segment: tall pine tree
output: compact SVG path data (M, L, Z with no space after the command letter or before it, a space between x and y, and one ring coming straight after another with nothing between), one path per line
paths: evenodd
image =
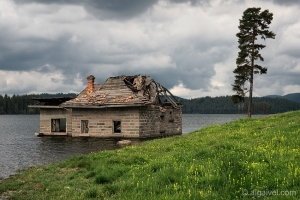
M236 60L237 67L233 72L235 75L235 80L233 86L233 90L237 94L232 96L233 103L236 103L244 101L245 94L249 91L248 113L248 117L251 118L252 108L252 102L253 84L254 74L267 74L267 68L259 65L254 62L257 60L264 61L264 60L259 51L267 46L261 44L257 44L258 35L264 40L268 38L275 39L275 34L271 31L269 31L269 26L273 18L273 14L266 10L261 13L261 8L249 8L244 11L242 19L240 19L239 32L235 35L238 37L239 49L238 57ZM248 80L250 87L248 91L246 87L245 89L245 84Z

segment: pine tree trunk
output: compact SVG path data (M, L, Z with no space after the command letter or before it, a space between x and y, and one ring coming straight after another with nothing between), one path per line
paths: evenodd
M252 67L252 72L250 80L250 86L249 97L248 112L248 118L251 118L252 110L252 98L253 84L253 69Z
M251 118L252 110L252 101L253 85L254 69L254 56L253 56L255 48L254 50L255 39L256 31L257 30L253 30L252 45L251 63L251 67L250 80L249 79L250 85L249 96L248 113L248 118Z

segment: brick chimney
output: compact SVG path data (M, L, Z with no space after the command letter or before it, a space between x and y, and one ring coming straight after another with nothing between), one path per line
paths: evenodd
M88 95L92 93L94 90L94 83L95 77L92 75L91 75L87 77L87 83L88 81L86 94L88 94Z

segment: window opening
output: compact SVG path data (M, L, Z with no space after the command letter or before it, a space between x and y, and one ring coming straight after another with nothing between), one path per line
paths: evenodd
M174 116L172 111L170 111L170 115L169 122L174 122Z
M114 133L121 133L121 121L113 121L113 129Z
M60 118L56 119L51 119L51 131L54 132L66 132L66 118Z
M81 133L88 133L89 129L88 122L88 120L81 120Z

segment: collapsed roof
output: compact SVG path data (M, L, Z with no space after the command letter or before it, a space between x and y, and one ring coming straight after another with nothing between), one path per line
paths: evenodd
M151 77L147 76L138 75L132 76L124 76L111 77L106 80L104 84L95 84L94 81L95 77L91 75L87 77L88 83L87 87L75 98L70 100L67 100L59 105L59 107L88 108L115 107L143 106L146 105L154 105L162 107L167 106L171 106L175 108L180 108L180 104L178 100L171 94L171 92L160 84L154 81Z

